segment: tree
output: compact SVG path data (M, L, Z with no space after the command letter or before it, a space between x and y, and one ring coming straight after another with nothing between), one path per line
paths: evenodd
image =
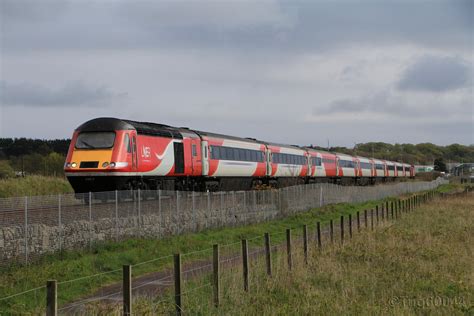
M437 171L442 172L446 172L447 170L446 165L443 160L442 158L436 158L434 161L434 170Z

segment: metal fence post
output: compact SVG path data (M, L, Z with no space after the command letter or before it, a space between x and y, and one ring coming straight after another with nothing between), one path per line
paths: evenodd
M197 224L196 217L195 200L195 192L193 191L191 192L192 196L192 212L194 227L194 231L197 231Z
M320 205L318 206L322 207L323 205L323 188L324 187L320 186Z
M89 192L89 240L89 247L91 250L92 246L92 192Z
M163 224L164 218L162 210L162 206L161 195L162 197L161 189L158 189L158 214L160 219L159 230L160 233L163 233L163 229L164 225Z
M25 265L28 265L28 198L29 197L25 196L24 207L24 228L25 254Z
M63 235L62 230L62 226L61 201L61 194L58 194L58 219L59 237L59 252L63 251L62 250L62 241Z
M116 237L116 241L120 240L119 239L119 235L118 220L118 192L119 191L115 190L115 219Z
M177 234L181 233L180 232L180 220L179 216L180 202L180 191L176 191L176 214L175 219L176 217L176 222Z
M137 224L137 230L139 238L141 235L140 227L141 209L141 189L138 189L137 193L138 195L138 199L137 204L138 202L138 208L137 213L138 211Z

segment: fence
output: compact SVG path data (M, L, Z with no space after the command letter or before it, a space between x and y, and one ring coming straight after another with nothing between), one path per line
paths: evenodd
M403 199L394 200L378 205L373 209L362 212L357 211L341 217L336 224L331 220L329 227L322 227L320 222L310 224L291 228L271 235L271 241L268 233L238 242L222 245L218 245L197 251L160 257L133 265L125 265L120 269L67 281L58 282L53 280L47 282L45 286L0 299L0 303L11 298L38 292L37 298L42 301L41 312L46 308L46 315L71 314L121 314L125 315L138 314L170 314L174 309L177 315L190 311L190 307L209 306L202 313L216 312L215 308L223 308L220 302L222 298L253 292L252 287L262 283L264 276L272 276L273 269L293 269L295 264L308 264L309 254L317 249L329 248L333 245L342 245L351 240L355 234L364 231L372 231L378 226L388 224L412 212L424 203L448 196L434 191L430 191ZM87 279L94 279L112 274L121 274L122 282L105 288L91 296L58 307L62 294L71 283L84 288L81 282ZM164 260L173 262L172 268L155 275L131 278L136 272L144 265ZM258 269L267 273L260 273L256 280ZM467 195L470 191L466 190L463 194Z
M200 231L210 228L250 224L286 216L312 208L334 203L351 202L361 202L433 189L448 181L441 179L429 182L407 182L374 186L342 186L330 184L310 184L273 190L251 191L215 192L145 191L120 191L79 194L70 194L0 199L0 265L19 261L27 264L45 254L76 249L86 249L97 243L108 241L117 241L133 237L142 238L162 238L166 236Z

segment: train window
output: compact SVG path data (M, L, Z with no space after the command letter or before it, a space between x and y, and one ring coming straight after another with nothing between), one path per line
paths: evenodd
M192 144L192 156L196 157L197 155L196 145L194 144Z
M131 153L132 152L131 147L129 134L125 134L124 139L124 145L127 151L127 153Z
M78 135L75 146L78 149L101 149L112 148L114 144L115 138L115 132L83 132Z
M303 156L281 153L273 153L272 158L272 162L278 164L286 164L301 165L305 165L306 163L306 158Z
M265 157L264 153L258 150L253 150L238 148L222 146L211 146L211 159L222 160L248 161L255 162L260 162L264 161Z

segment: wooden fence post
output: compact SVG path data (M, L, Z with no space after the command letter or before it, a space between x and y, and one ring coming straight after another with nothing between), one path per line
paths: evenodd
M359 233L360 231L360 213L361 212L357 211L357 229Z
M391 217L393 221L394 219L394 204L392 200L390 204L391 208Z
M244 291L248 292L249 290L249 271L248 252L248 243L246 239L242 239L242 254L243 262L242 260L243 266L243 275L244 287Z
M308 240L307 229L307 225L303 225L303 243L304 257L304 261L307 266L308 263Z
M371 230L375 229L374 228L374 209L371 209Z
M46 301L46 315L49 316L57 316L57 281L55 280L48 280L47 283L46 288L47 292Z
M286 229L286 233L287 249L287 258L288 268L291 272L292 268L292 257L291 240L291 229Z
M220 281L219 260L220 262L219 255L219 245L214 243L213 248L213 284L214 304L217 308L219 306L220 296Z
M384 204L382 202L381 207L381 220L383 221L385 220L385 216L384 212L385 212L384 208Z
M352 238L352 214L349 214L349 220L348 218L349 224L349 234L351 240Z
M364 210L364 220L365 228L368 228L368 217L367 210Z
M175 299L176 315L181 315L182 311L182 294L181 287L182 283L181 268L181 258L180 253L178 253L174 255L174 275L175 295Z
M378 226L379 220L379 207L380 206L376 205L376 210L375 208L376 216L376 223Z
M320 250L322 248L321 231L321 226L319 220L317 223L317 236L318 246Z
M271 255L271 245L269 232L264 234L265 244L265 251L266 263L266 267L267 275L271 277L272 275Z
M341 246L344 242L344 217L342 214L340 217L340 238Z
M330 240L332 244L334 241L334 230L333 221L331 218L330 223Z
M130 265L123 265L123 314L124 316L128 316L132 314L132 266Z

